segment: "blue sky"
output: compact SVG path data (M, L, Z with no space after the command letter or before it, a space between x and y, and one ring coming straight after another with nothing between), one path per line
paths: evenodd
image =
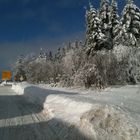
M41 47L49 51L54 50L59 47L65 42L72 41L76 39L84 39L85 27L85 6L88 6L88 0L0 0L0 70L9 68L13 63L17 56L21 54L26 54L32 52L38 52ZM125 0L118 0L120 10L123 7ZM99 0L93 0L93 4L95 8L99 7ZM135 0L135 3L140 7L140 0Z

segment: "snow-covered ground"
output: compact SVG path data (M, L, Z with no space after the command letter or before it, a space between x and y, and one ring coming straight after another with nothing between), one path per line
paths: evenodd
M0 86L12 86L13 82L6 81L2 81L1 83L0 81Z
M45 109L49 110L50 114L53 118L56 118L69 123L76 125L83 133L89 137L95 140L140 140L140 85L132 86L131 85L125 86L121 86L109 88L101 92L88 90L76 89L53 88L46 85L31 85L27 83L22 83L20 84L16 84L12 86L12 89L16 91L19 95L24 95L28 100L40 105Z

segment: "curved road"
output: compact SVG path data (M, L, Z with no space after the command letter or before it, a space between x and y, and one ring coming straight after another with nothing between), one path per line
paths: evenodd
M41 107L38 106L34 104L30 103L25 100L23 96L16 95L16 94L12 89L11 91L11 87L0 87L0 140L82 140L86 139L75 127L60 121L54 118L53 119L49 118L49 114L43 112Z

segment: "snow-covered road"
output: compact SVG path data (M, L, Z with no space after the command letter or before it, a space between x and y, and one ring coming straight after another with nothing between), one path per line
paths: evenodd
M30 103L22 96L17 95L12 89L11 91L11 87L0 87L0 140L69 140L76 139L74 140L80 139L78 140L84 139L84 137L77 129L73 127L73 130L70 132L71 125L69 125L65 123L60 120L54 118L50 118L48 114L47 115L47 111L45 112L42 111L42 108L35 104L31 103Z

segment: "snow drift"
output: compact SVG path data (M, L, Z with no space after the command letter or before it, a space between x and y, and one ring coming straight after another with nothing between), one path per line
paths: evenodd
M95 140L138 140L140 137L140 130L137 125L131 117L127 117L130 116L120 108L119 107L117 108L114 106L98 106L98 107L91 110L83 114L81 118L81 127L84 131L86 128L86 135L87 135Z

